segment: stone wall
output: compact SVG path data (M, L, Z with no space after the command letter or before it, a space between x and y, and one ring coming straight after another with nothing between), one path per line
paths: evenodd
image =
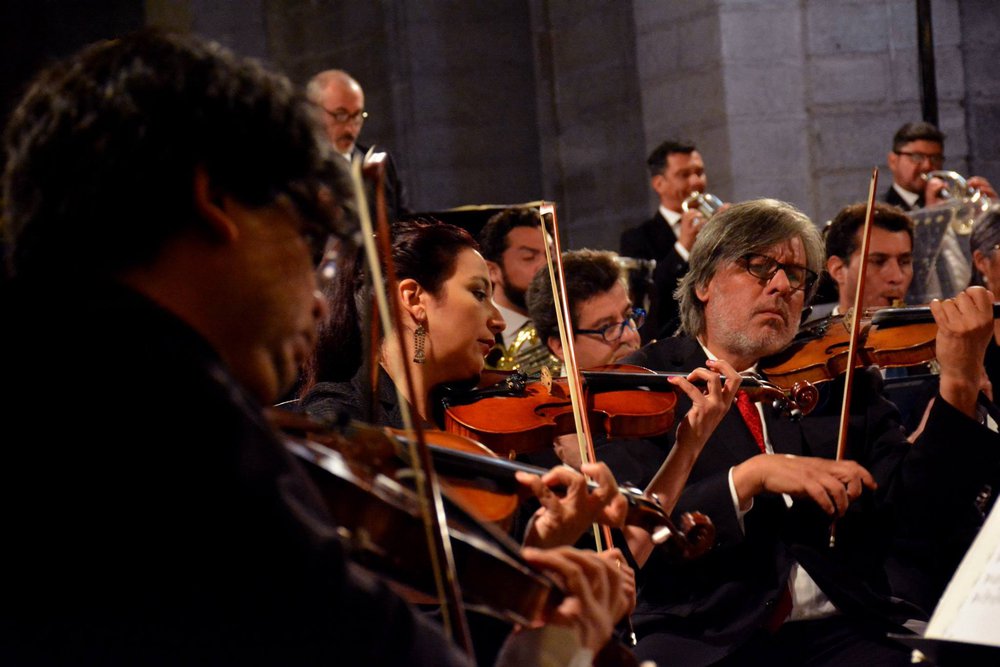
M648 217L654 207L644 163L648 151L667 136L694 140L706 158L711 191L729 201L769 195L794 202L819 222L830 218L842 205L865 197L871 167L882 166L880 190L891 178L883 166L893 132L901 123L920 118L915 1L911 0L496 0L473 3L437 0L255 0L230 4L210 0L145 0L145 22L198 32L281 69L300 85L321 68L343 67L365 86L369 114L361 141L388 146L397 160L414 208L426 211L473 203L509 203L545 198L557 201L567 247L616 247L620 231ZM996 68L995 44L1000 25L995 0L934 0L932 4L940 125L947 134L947 168L1000 181L1000 68ZM7 69L6 94L18 90L27 74L9 63L39 63L93 39L116 34L142 19L121 10L132 3L89 3L73 16L73 27L51 20L50 2L26 3L3 10L9 38L0 47Z

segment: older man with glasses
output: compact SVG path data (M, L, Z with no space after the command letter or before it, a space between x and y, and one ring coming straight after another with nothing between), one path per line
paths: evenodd
M395 164L390 154L382 147L357 145L357 140L369 115L365 108L365 94L359 83L343 69L329 69L316 74L309 82L306 88L307 97L317 107L325 133L336 152L349 162L355 158L368 159L369 154L382 153L385 157L385 190L387 210L391 222L409 212L406 203L405 190L398 176ZM369 206L375 203L370 198Z
M942 367L942 387L923 435L912 445L905 441L894 406L881 396L878 373L859 373L853 385L847 453L843 460L835 460L843 378L824 384L818 409L798 422L779 416L772 405L754 404L742 391L700 452L686 452L691 470L675 511L701 511L712 517L718 540L708 557L680 564L667 562L636 537L628 540L641 570L639 604L633 618L639 638L636 656L663 664L706 665L909 664L909 650L885 638L887 630L903 631L900 622L923 614L913 606L893 603L886 585L885 562L895 530L922 521L934 526L950 510L956 489L982 482L977 476L997 463L999 438L979 421L977 370L992 329L991 299L982 288L972 288L949 302L931 305L938 324L938 357ZM791 205L773 200L756 200L735 205L707 221L691 251L690 268L677 289L682 321L680 335L657 341L622 360L658 371L682 372L723 361L742 372L762 369L761 359L784 349L795 337L804 303L812 296L825 253L815 224ZM674 447L674 435L659 438L660 457L646 461L647 494L669 494L654 473ZM681 420L702 400L680 394L674 418ZM830 547L830 522L837 519L835 548Z

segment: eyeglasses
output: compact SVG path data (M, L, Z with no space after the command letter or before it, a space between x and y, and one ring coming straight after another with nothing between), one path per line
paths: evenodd
M769 282L776 274L780 270L784 271L790 286L793 290L809 290L818 278L817 274L806 267L794 264L785 264L765 255L754 253L749 253L740 258L747 272L757 278Z
M313 249L316 269L317 284L320 288L332 282L337 275L342 258L342 245L339 239L332 235L327 235L321 245L316 245L316 239L307 239Z
M362 109L352 113L342 108L339 108L333 111L328 110L324 107L320 107L326 113L336 122L342 124L349 123L362 123L368 116L367 112Z
M603 338L605 342L613 343L619 340L622 336L626 328L636 332L641 327L646 318L646 311L641 308L633 308L623 321L616 322L597 329L574 329L574 334L590 334L599 335Z
M929 161L932 166L941 167L944 162L944 158L943 154L928 154L919 152L893 151L898 155L904 156L910 160L913 165L917 166L921 165L925 161Z

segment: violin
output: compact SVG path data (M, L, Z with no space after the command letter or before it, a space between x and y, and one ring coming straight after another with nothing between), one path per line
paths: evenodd
M445 430L481 442L494 451L512 458L520 454L550 449L555 437L574 432L572 408L565 378L552 379L545 376L534 382L520 372L502 374L499 382L470 391L450 390L442 396ZM670 377L687 377L680 373L659 373L637 366L614 364L581 371L585 389L587 413L592 431L613 438L644 438L663 434L672 428L678 389L668 381ZM755 401L772 401L776 409L794 418L808 413L818 402L818 392L805 382L795 382L785 390L755 375L744 375L741 385Z
M500 521L512 515L525 491L514 475L519 471L542 477L547 469L501 458L481 444L453 433L429 430L424 433L434 465L452 502L463 506L464 510L482 520ZM286 432L341 452L353 465L396 480L405 480L409 472L409 435L396 429L380 429L351 421L338 425L325 424L310 416L270 408L267 415L273 424ZM643 528L668 556L686 560L699 557L710 549L714 541L714 527L708 517L697 512L683 514L679 528L657 502L635 487L619 487L619 492L627 502L626 524ZM565 489L554 487L554 493L564 493ZM588 482L589 489L597 489L596 483Z
M881 368L910 367L933 361L936 357L935 342L938 329L928 305L907 307L891 307L868 310L863 316L856 367L877 366ZM836 315L818 321L800 331L791 345L781 352L761 361L759 365L770 381L780 387L787 387L797 382L818 383L834 379L845 373L851 325L850 317ZM1000 317L1000 303L994 303L994 317Z
M337 450L315 442L285 434L285 446L306 465L307 472L316 484L353 560L366 568L379 572L394 581L402 593L412 601L426 603L435 600L436 588L429 551L413 547L425 540L425 529L418 501L413 491L392 478L362 466ZM520 557L518 545L505 534L477 518L445 495L448 529L465 606L513 623L530 624L542 619L547 609L561 602L562 593L551 579L533 569ZM350 451L356 446L343 437L338 440ZM327 439L339 439L333 433Z

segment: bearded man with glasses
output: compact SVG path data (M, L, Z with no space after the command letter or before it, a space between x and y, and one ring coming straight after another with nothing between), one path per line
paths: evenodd
M798 423L779 416L771 405L755 404L739 396L700 452L685 451L691 472L674 511L701 511L710 516L717 530L717 544L707 557L679 564L668 562L629 535L629 545L641 569L639 602L633 620L639 639L636 656L663 664L706 665L908 664L910 651L885 637L907 619L924 617L925 611L889 598L885 563L897 530L916 525L943 525L959 489L982 483L999 456L1000 438L980 421L977 374L992 327L991 298L982 288L971 288L951 301L931 305L938 327L937 349L942 371L940 391L922 436L911 446L899 427L897 410L882 395L879 374L861 371L853 382L849 440L845 459L835 460L843 377L821 385L819 407ZM773 199L739 203L707 221L692 249L689 270L675 292L681 308L681 333L647 346L621 360L658 371L681 372L725 362L741 372L761 369L760 360L785 348L796 335L803 307L812 296L825 254L820 234L812 222L793 206ZM647 493L670 498L662 476L653 476L668 454L675 459L674 434L654 440L660 455L646 460L643 481ZM677 420L699 405L699 397L681 393L675 414ZM837 518L836 549L829 548L831 520Z

